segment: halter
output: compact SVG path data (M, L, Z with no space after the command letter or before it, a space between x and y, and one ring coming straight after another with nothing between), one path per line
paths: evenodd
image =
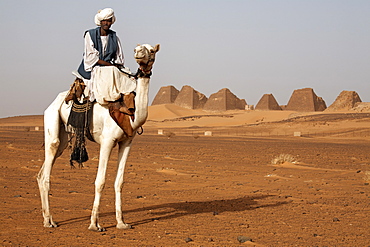
M136 74L135 75L136 80L138 77L145 78L150 78L152 74L152 71L151 70L147 71L143 70L140 66L140 69L139 67Z
M143 46L140 47L143 47L148 53L149 58L147 62L139 67L136 74L135 75L136 80L138 77L145 78L150 78L150 77L152 74L151 68L150 70L145 70L144 68L149 66L149 64L153 65L155 60L155 55L153 58L150 53L150 52L147 47Z

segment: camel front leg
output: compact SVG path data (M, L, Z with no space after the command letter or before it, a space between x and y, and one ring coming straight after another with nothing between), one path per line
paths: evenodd
M105 180L108 161L113 148L116 142L112 141L101 142L100 153L99 162L97 176L95 182L95 195L92 212L90 225L88 229L94 231L105 231L105 229L99 225L99 208L101 197L101 195L105 185Z
M117 176L114 184L116 201L115 200L116 216L117 223L116 227L119 229L132 229L131 225L124 223L124 219L123 218L121 205L122 205L121 193L122 191L124 172L127 159L131 148L132 140L133 139L130 139L125 142L119 143L119 147L118 162Z

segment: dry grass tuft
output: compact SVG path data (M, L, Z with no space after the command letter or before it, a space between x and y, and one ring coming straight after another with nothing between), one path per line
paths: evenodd
M276 165L285 163L286 162L294 163L297 162L296 158L293 156L289 154L280 154L280 155L272 159L271 163Z
M370 181L370 171L365 171L364 180L366 181Z
M172 132L166 132L165 135L169 138L174 137L176 134Z

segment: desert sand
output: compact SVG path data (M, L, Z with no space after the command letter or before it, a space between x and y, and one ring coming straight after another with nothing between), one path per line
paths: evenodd
M0 148L1 154L0 187L1 209L0 216L2 229L0 234L1 246L370 246L370 113L344 112L245 111L241 110L214 113L185 109L175 105L158 105L149 107L149 118L144 127L144 134L136 137L127 163L123 193L123 209L126 222L135 228L128 230L115 229L114 196L113 188L118 150L113 152L109 165L105 190L102 198L100 218L106 232L90 232L88 228L94 193L94 181L99 158L97 144L88 141L87 147L90 159L82 169L71 169L69 163L70 150L66 150L56 162L52 172L50 197L52 214L59 227L55 228L44 228L42 224L41 204L36 180L36 176L43 162L43 145L42 116L23 116L0 119ZM279 158L280 154L286 154L286 160Z

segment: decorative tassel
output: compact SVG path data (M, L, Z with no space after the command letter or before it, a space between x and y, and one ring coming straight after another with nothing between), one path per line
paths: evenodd
M74 134L71 139L71 143L74 139L73 147L70 158L70 164L72 168L75 168L73 161L78 162L80 168L82 168L84 162L88 161L88 154L86 148L86 144L85 135L89 128L90 121L92 114L92 103L87 99L81 103L76 100L74 100L67 124L69 126L71 126Z

